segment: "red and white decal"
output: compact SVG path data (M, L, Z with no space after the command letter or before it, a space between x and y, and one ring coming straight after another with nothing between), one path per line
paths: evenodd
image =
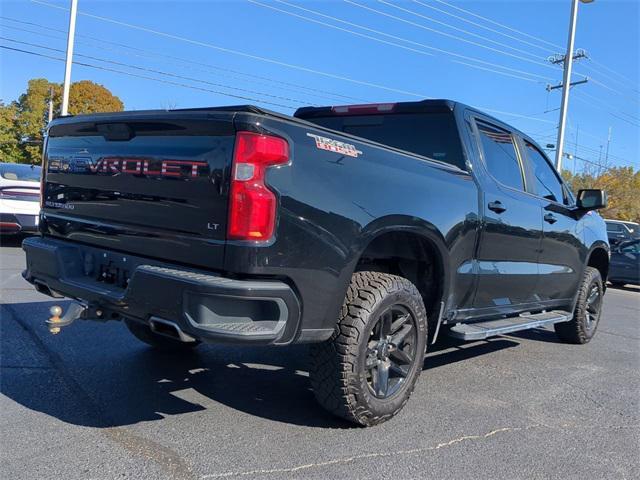
M336 140L321 136L309 133L307 135L315 140L316 146L319 149L325 150L333 152L352 157L357 157L364 152L359 150L353 145Z

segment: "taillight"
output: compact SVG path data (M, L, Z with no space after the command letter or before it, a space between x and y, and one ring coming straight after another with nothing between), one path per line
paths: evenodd
M266 171L269 167L289 163L289 147L287 141L278 137L243 131L237 132L233 159L228 226L227 235L228 239L239 240L264 241L272 237L275 229L277 200L275 195L265 184Z

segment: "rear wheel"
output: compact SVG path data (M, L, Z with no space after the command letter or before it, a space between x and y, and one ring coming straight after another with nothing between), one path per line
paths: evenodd
M409 399L422 368L426 346L427 328L425 308L421 297L415 286L405 278L377 272L357 272L353 276L342 307L338 324L332 337L326 342L312 346L310 377L316 398L323 407L332 413L353 422L367 426L382 423L397 414Z
M158 350L165 351L191 351L201 343L197 341L193 342L182 342L163 335L158 334L152 331L150 327L144 324L127 319L124 320L124 321L128 329L136 338Z
M556 332L561 339L569 343L582 344L588 343L594 336L600 319L602 307L604 291L603 284L600 273L597 269L591 267L587 267L584 274L583 280L578 293L578 299L572 320L568 322L557 323L554 326Z

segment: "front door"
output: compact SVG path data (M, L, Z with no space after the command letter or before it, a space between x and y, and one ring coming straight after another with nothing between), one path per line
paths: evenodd
M530 142L524 140L523 148L529 163L532 180L531 191L538 199L542 208L543 222L543 232L542 247L539 259L539 280L536 290L542 301L552 304L564 304L575 297L584 267L582 232L582 225L575 216L569 205L571 203L556 171L544 154Z
M512 312L522 310L524 305L535 304L538 300L535 290L538 277L538 259L542 237L542 215L539 200L525 192L526 187L522 161L514 137L510 131L487 121L475 118L475 133L483 162L474 170L483 187L482 212L482 227L476 262L477 290L473 304L477 315Z

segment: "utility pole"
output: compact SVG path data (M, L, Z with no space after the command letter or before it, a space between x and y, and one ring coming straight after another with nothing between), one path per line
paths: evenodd
M564 69L562 87L562 97L560 109L560 117L558 133L556 145L556 153L555 164L557 171L561 170L564 146L565 128L571 82L572 65L574 56L574 50L575 34L579 1L586 3L590 3L594 0L572 0L567 48L563 63ZM586 78L585 80L579 83L586 83Z
M68 113L68 108L70 87L71 75L71 69L73 61L73 54L75 31L77 12L77 0L71 0L71 4L70 13L68 34L67 45L63 91L61 111L61 116L66 116Z
M573 167L572 171L575 176L576 166L576 158L578 154L578 146L579 128L579 124L576 124L576 128L575 143L574 150Z
M606 149L605 158L605 166L607 169L609 165L608 163L609 149L611 140L612 128L613 127L609 126L608 133Z
M53 119L53 89L51 86L49 91L48 110L48 123L50 123Z
M596 176L598 176L599 177L601 172L602 166L602 155L603 145L600 145L599 148L600 148L598 160L598 172Z

